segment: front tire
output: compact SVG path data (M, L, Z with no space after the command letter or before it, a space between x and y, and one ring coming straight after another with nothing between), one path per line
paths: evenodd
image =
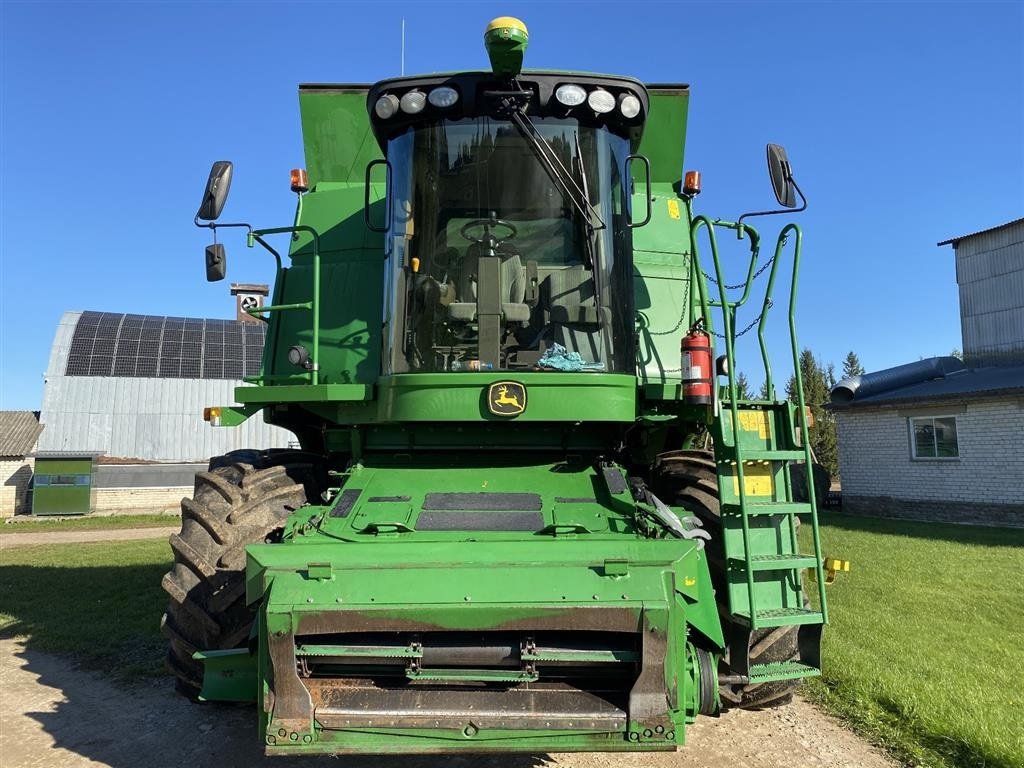
M321 457L297 451L262 451L243 450L212 458L207 471L196 474L193 498L182 500L182 530L169 538L175 561L161 582L170 599L160 627L169 641L167 667L177 680L179 690L194 698L202 687L203 665L192 658L195 651L243 647L248 639L256 611L245 604L245 548L250 544L271 541L278 536L291 512L315 498L322 471Z
M712 581L715 588L727 646L730 635L735 629L729 619L725 601L727 593L724 552L717 471L713 452L700 450L685 450L660 455L655 463L652 478L656 494L667 503L683 507L699 518L712 537L705 547ZM761 709L789 704L799 683L796 679L747 685L727 684L719 685L724 706L745 709ZM798 626L786 626L755 631L751 637L749 659L751 665L799 659ZM728 649L722 663L728 667Z

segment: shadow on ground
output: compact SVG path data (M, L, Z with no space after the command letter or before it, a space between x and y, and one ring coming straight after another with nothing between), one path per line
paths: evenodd
M240 768L266 764L296 768L324 765L330 758L310 757L271 761L262 754L254 706L194 703L178 695L163 668L165 645L158 626L167 599L159 583L168 566L163 562L128 565L59 566L51 562L35 564L6 562L0 569L0 612L6 625L0 632L3 661L4 766L101 764L115 768L201 766ZM380 756L344 758L345 768L466 768L474 767L531 768L547 763L543 756ZM81 756L81 762L68 755L57 758L33 724L39 724L54 746Z
M1024 528L1007 528L932 522L901 519L864 517L838 513L825 510L819 513L819 522L823 525L853 531L907 536L914 538L993 546L1024 547Z
M169 679L151 679L131 685L117 685L91 670L71 669L63 658L32 650L30 641L15 657L30 675L20 674L24 681L5 680L5 696L17 697L28 718L38 723L54 743L54 747L76 753L86 760L115 768L203 766L222 768L245 768L261 765L301 768L325 765L330 757L266 758L258 741L255 709L249 705L195 704L175 694ZM343 758L345 768L460 768L491 766L505 768L532 768L546 764L544 756L496 756L458 755L454 756L380 756ZM40 755L39 737L23 739L20 733L5 733L5 766L39 764L18 748L36 742L31 754ZM78 765L74 760L61 759L61 765Z

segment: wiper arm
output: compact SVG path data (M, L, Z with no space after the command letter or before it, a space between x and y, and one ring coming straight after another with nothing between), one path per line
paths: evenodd
M574 133L574 141L576 153L576 162L580 177L580 184L583 198L593 212L593 207L589 202L590 198L587 177L580 143L579 132L577 129ZM586 266L590 269L594 269L595 259L595 229L588 217L584 219L586 258Z
M520 97L530 95L526 92L500 92L501 107L508 113L509 118L543 166L553 182L579 215L583 216L590 230L605 228L605 224L589 201L586 191L579 186L571 172L567 170L552 147L540 133L528 115Z

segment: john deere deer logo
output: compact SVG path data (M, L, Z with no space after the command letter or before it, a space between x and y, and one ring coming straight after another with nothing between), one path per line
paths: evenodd
M525 386L517 382L504 381L491 384L488 390L488 408L492 414L500 416L515 416L525 411L527 402Z

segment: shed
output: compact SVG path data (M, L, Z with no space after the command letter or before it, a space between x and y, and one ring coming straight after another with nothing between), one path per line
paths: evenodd
M43 428L39 420L39 412L31 411L0 411L0 518L27 513L30 507L29 499L33 460L30 455L35 449Z
M92 512L94 504L94 460L97 454L76 452L40 452L35 455L35 466L32 508L32 514L37 516L58 515L83 515Z

